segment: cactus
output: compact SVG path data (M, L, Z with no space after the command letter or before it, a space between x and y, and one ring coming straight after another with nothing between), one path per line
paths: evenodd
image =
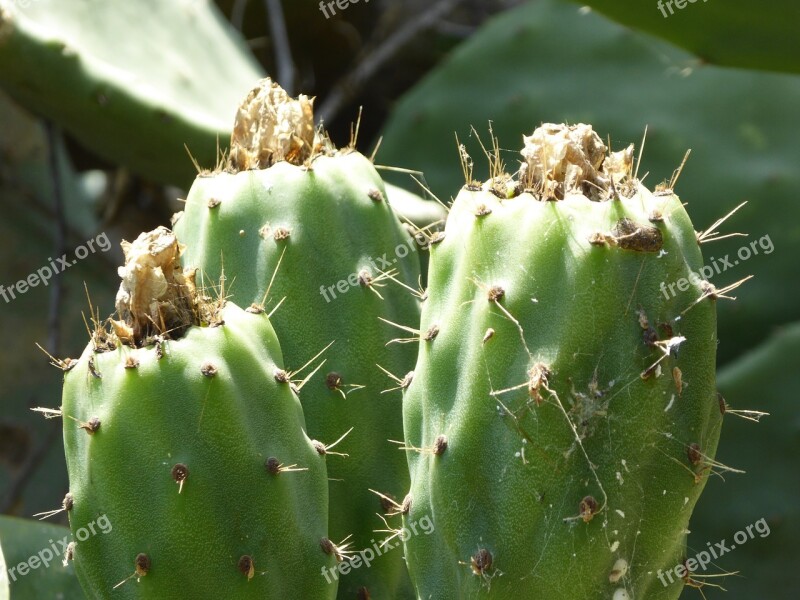
M800 188L800 147L787 124L796 121L796 110L784 98L800 97L800 78L700 65L693 56L646 35L637 35L597 14L558 0L540 0L526 3L491 20L398 102L384 133L380 156L382 163L423 170L432 192L445 199L460 185L461 176L453 149L453 130L471 150L478 145L470 137L470 124L479 127L491 118L495 134L501 139L513 139L535 122L590 122L600 131L614 132L613 144L641 139L646 129L646 148L638 174L652 186L671 175L689 147L693 149L681 176L679 191L692 192L691 214L696 227L706 227L731 208L747 200L729 231L737 231L743 222L753 237L722 240L710 245L709 264L727 255L732 267L712 279L718 287L754 272L759 274L738 296L737 302L719 306L719 364L724 364L761 342L773 327L800 319L800 309L794 300L800 293L800 282L792 253L779 250L796 246L798 235L782 216L795 211L796 190ZM776 252L763 247L744 264L737 255L740 248L768 235ZM586 89L603 90L599 101L587 101ZM659 15L654 2L643 8ZM710 5L686 9L711 10ZM726 90L715 95L708 90Z
M418 300L396 282L417 289L419 273L416 243L399 222L387 201L383 183L369 160L350 147L336 152L327 139L314 133L312 103L305 95L293 100L268 79L260 82L238 110L227 169L198 177L175 224L176 235L187 247L183 265L198 269L212 281L224 274L228 282L227 294L241 305L267 305L288 365L296 369L329 346L324 371L309 379L300 396L310 435L329 444L351 431L340 448L350 456L329 458L331 536L338 541L350 535L354 549L372 548L382 524L378 516L387 501L369 490L397 498L408 488L408 473L404 456L387 440L403 440L400 398L380 394L395 385L377 365L401 379L413 367L414 347L409 344L386 345L395 331L378 317L413 328L419 320ZM339 585L341 598L367 593L377 598L392 597L406 577L400 549L380 555L369 568L354 569Z
M632 167L633 146L611 155L591 127L547 125L526 138L517 179L503 173L498 150L491 154L492 178L483 185L472 181L469 160L464 162L467 183L453 203L444 234L431 249L429 283L423 307L418 361L404 399L404 419L412 485L403 506L407 563L419 597L675 599L686 581L670 582L666 572L683 562L688 519L712 469L725 469L713 461L721 422L715 387L715 299L725 292L697 279L671 296L668 285L700 268L702 257L693 227L679 199L667 188L651 193L636 180ZM430 518L433 533L415 531L417 522Z
M76 542L68 551L85 592L96 598L285 598L290 597L333 598L335 588L326 584L320 572L336 563L335 551L327 545L327 483L324 459L304 433L303 412L283 369L280 346L266 314L246 311L223 299L209 300L194 290L193 274L179 270L179 246L171 231L160 228L124 245L127 265L119 270L123 280L117 299L118 320L112 320L108 329L98 326L81 358L66 367L62 411L70 491L63 504Z

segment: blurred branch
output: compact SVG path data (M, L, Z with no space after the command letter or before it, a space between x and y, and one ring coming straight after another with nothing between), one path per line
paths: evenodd
M280 0L265 0L265 7L267 12L270 31L273 42L273 48L276 65L278 82L291 97L294 93L295 75L295 69L292 57L284 13Z
M232 8L231 15L231 22L235 28L241 31L243 27L244 15L248 0L235 0Z
M451 37L461 39L465 39L477 31L480 25L467 25L443 20L436 24L436 30L441 34Z
M67 252L66 242L67 228L63 202L63 190L62 179L59 161L58 145L62 142L60 132L56 130L51 121L45 123L48 143L48 158L52 181L55 223L54 248L54 256L61 256ZM62 272L57 272L53 279L53 284L50 290L50 303L48 319L48 351L54 356L58 354L60 347L60 319L63 290Z
M342 78L333 88L320 107L316 112L320 121L331 121L346 104L358 95L360 90L378 70L390 60L409 42L418 34L436 25L439 20L460 4L464 0L440 0L419 16L412 16L405 24L389 37L373 52L366 54L363 60L349 73Z

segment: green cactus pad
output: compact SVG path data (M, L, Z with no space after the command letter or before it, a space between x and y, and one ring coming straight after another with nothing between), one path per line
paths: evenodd
M401 379L414 366L414 344L388 344L398 331L378 318L414 328L419 320L418 299L396 281L416 289L420 272L416 242L394 215L381 179L368 159L350 148L337 151L314 131L311 103L305 96L293 101L276 85L265 79L244 101L236 121L228 170L198 177L174 229L187 248L183 265L198 268L205 279L214 282L224 273L229 296L240 305L265 305L281 341L287 366L296 371L325 348L323 367L303 384L300 396L311 437L330 445L350 430L336 450L349 456L329 456L331 538L338 542L349 536L353 551L371 548L385 535L374 531L386 528L376 514L385 512L387 501L371 490L401 500L409 483L405 457L390 440L403 440L400 394L381 394L385 390L399 387L377 365ZM395 597L407 578L400 547L378 556L369 568L353 568L340 582L340 597L351 598L365 590L375 598ZM312 366L296 375L298 383L308 378Z
M70 524L78 545L71 552L81 584L91 596L101 598L334 598L336 588L327 584L321 572L335 564L334 554L325 552L321 544L327 537L327 478L324 460L305 433L302 409L289 384L282 380L283 366L280 346L266 314L245 312L232 303L195 301L190 278L180 274L178 244L170 231L160 228L127 246L122 286L116 300L121 321L114 321L114 334L98 329L80 359L66 372L62 410L71 499Z
M201 161L212 161L216 155L218 136L228 131L226 122L234 112L239 96L263 73L241 36L225 20L213 2L165 2L157 0L71 0L67 2L32 0L0 0L0 84L19 102L65 127L76 139L103 158L125 165L150 179L187 186L195 174L185 148Z
M581 7L589 6L631 28L644 31L663 38L696 54L703 62L744 69L759 69L798 73L800 66L796 60L796 47L792 46L793 35L789 31L792 25L800 16L800 8L789 0L773 0L768 11L761 5L744 0L728 0L724 2L699 3L695 0L655 0L651 2L641 2L637 0L592 0L586 2L580 1Z
M589 126L544 126L527 139L518 181L501 174L493 156L493 179L482 185L470 182L455 199L442 240L431 248L429 288L423 308L419 359L403 405L412 483L405 513L407 563L419 598L549 598L563 600L643 598L677 599L684 581L663 586L657 576L683 561L687 523L712 467L721 420L715 389L715 290L704 281L689 282L672 297L668 287L703 264L693 227L679 199L669 189L649 193L631 174L632 147L610 155ZM414 525L428 517L435 531L413 533Z

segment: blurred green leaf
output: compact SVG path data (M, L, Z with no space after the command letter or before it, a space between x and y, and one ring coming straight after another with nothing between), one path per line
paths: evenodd
M744 0L634 0L577 0L582 5L587 5L625 25L663 38L693 53L706 62L723 66L800 73L800 47L795 26L800 19L800 4L789 0L772 0L768 3Z
M13 0L0 0L0 84L21 104L60 124L84 145L107 160L124 165L152 180L188 186L196 174L184 144L203 167L215 166L218 135L224 148L237 105L263 73L241 38L210 1L112 0L30 0L24 3Z
M439 197L447 201L464 183L454 133L466 144L475 161L475 178L489 177L482 150L469 131L473 124L488 145L487 121L492 120L509 170L516 170L523 136L543 122L591 123L604 139L608 135L615 151L634 141L638 146L647 125L648 133L639 174L650 188L670 178L689 147L693 150L676 186L698 230L706 228L744 200L750 202L721 228L721 232L748 231L751 238L732 238L703 246L707 264L721 266L710 281L719 288L755 273L756 277L734 293L738 301L719 301L720 363L727 362L763 339L775 325L800 319L800 287L795 256L800 243L800 222L795 198L800 185L800 150L795 129L800 82L798 77L703 66L692 56L660 40L633 32L596 14L556 0L540 0L498 16L458 48L450 57L399 101L385 130L378 162L423 171L428 184ZM727 255L732 266L723 272L719 259Z
M81 588L71 562L66 567L62 564L63 558L62 549L72 538L69 528L23 519L4 516L0 516L0 545L6 561L6 568L14 570L8 574L10 585L10 600L81 600L86 597ZM21 564L26 572L20 573L19 568ZM0 589L0 599L4 598Z
M708 600L795 599L800 585L800 502L800 469L797 462L800 451L800 412L797 407L800 396L800 321L783 329L761 346L719 372L718 385L732 409L747 409L765 411L771 414L757 423L738 418L729 411L726 415L716 460L735 468L745 470L746 474L723 474L724 478L711 477L692 518L688 551L691 555L726 539L731 550L700 575L736 571L740 575L706 581L725 585L727 593L708 587L703 589ZM734 535L763 518L769 527L769 535L756 534L744 544L737 545L733 540Z

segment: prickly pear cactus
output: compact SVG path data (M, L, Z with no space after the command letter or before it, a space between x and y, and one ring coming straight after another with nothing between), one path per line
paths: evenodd
M591 127L544 125L526 139L517 180L502 174L498 152L492 156L493 178L483 185L472 182L469 162L464 160L468 183L455 200L443 235L431 250L429 287L423 308L419 360L403 403L412 485L403 505L407 562L420 598L674 599L691 577L675 576L674 568L684 562L688 519L711 470L724 468L713 461L721 420L715 385L715 299L721 292L695 277L676 288L673 284L703 266L695 231L679 199L665 185L652 194L632 174L632 147L610 155ZM433 532L414 531L415 524L430 518Z
M173 234L161 227L124 246L127 265L119 270L123 280L117 299L118 320L109 331L98 326L88 347L65 375L62 411L70 491L64 502L75 541L66 552L89 596L99 598L333 598L336 591L319 574L336 563L334 553L327 551L327 478L324 460L305 433L302 409L284 375L279 344L266 314L245 311L221 299L213 302L195 293L192 274L180 272L179 247Z
M391 210L382 181L369 160L351 148L338 151L314 129L311 101L303 95L293 100L277 85L265 79L251 92L238 111L227 168L198 177L174 226L179 239L188 246L183 265L198 268L206 280L215 281L224 273L229 296L241 305L265 305L279 336L287 365L296 371L326 347L324 368L314 375L307 370L291 374L302 388L300 396L311 436L330 445L350 431L337 450L350 456L329 456L331 536L338 543L349 536L352 550L372 549L386 527L375 513L382 513L392 504L372 491L401 500L409 483L405 456L391 440L403 440L400 396L381 393L398 385L414 363L414 344L387 344L398 332L380 319L415 328L419 320L419 301L412 293L419 285L419 262L416 243ZM341 597L370 594L376 598L394 597L403 581L407 583L401 550L384 548L371 565L335 573L345 575L339 587ZM381 368L397 377L394 383Z

